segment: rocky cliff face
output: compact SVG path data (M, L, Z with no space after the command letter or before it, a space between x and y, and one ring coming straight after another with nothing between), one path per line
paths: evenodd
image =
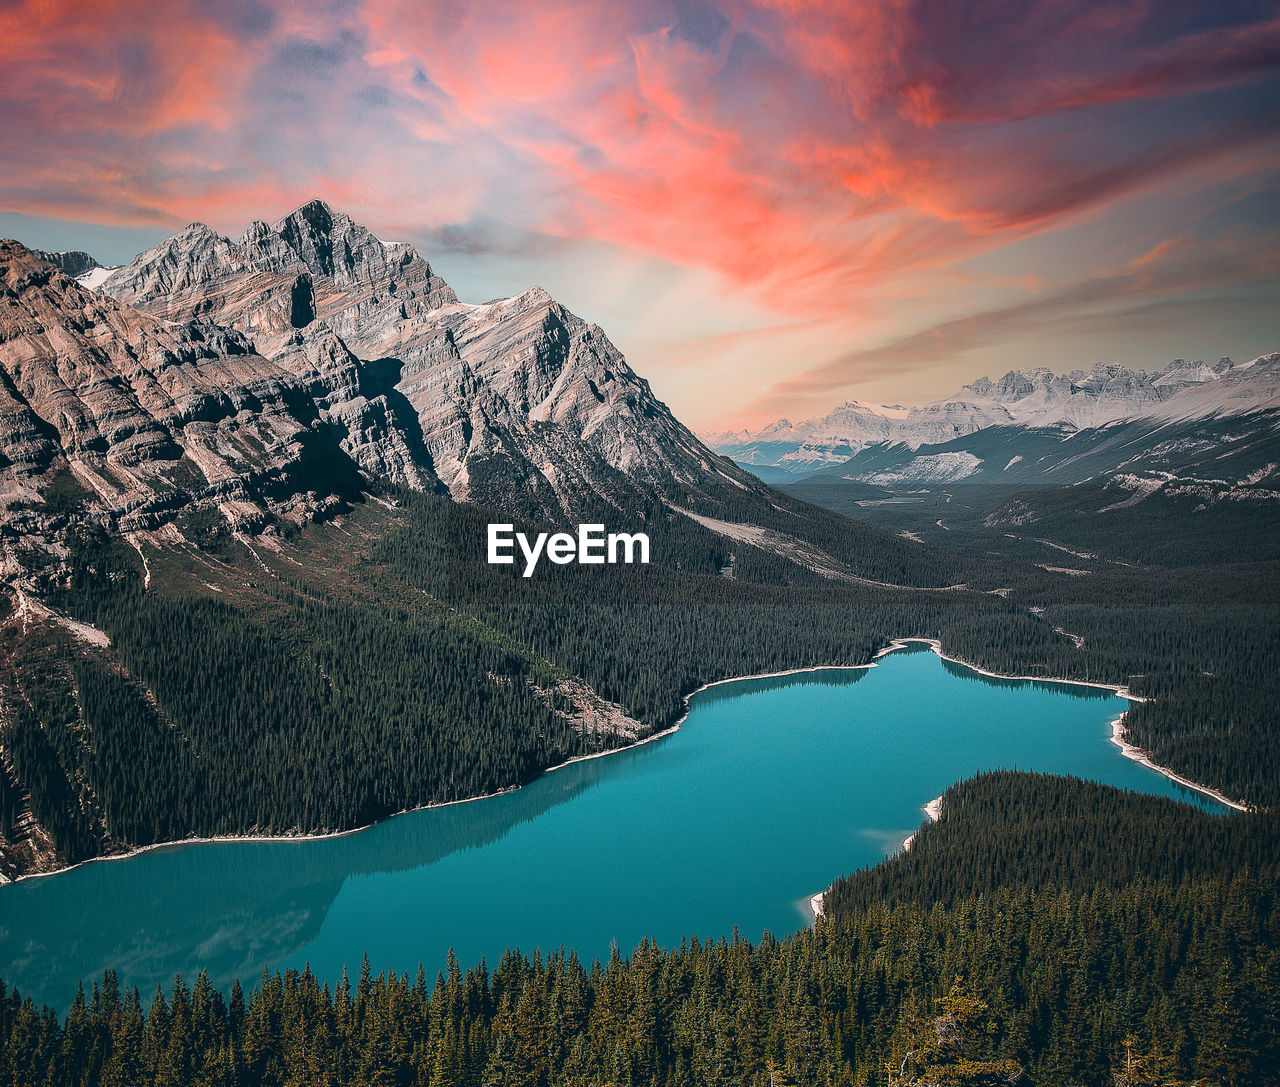
M256 353L243 335L199 320L168 324L85 287L16 242L0 241L0 499L7 520L38 517L51 479L61 479L98 518L126 530L163 523L178 509L216 506L234 527L285 515L298 520L313 516L334 501L332 444L311 400L291 374Z
M336 334L323 323L315 323L291 337L276 363L298 380L312 398L320 417L327 422L341 449L365 475L418 490L439 490L442 484L432 469L432 458L423 443L415 410L393 386L399 369L392 359L369 363L358 358Z
M638 492L697 493L725 485L756 490L758 482L717 457L673 417L600 329L581 320L539 288L486 305L465 305L410 245L385 243L345 215L315 200L272 224L256 222L235 242L196 223L109 276L101 290L120 300L170 320L210 319L238 331L314 393L320 412L344 432L343 447L366 472L421 489L441 481L455 497L526 515L575 511L603 501L621 508L635 503Z
M54 265L67 274L73 277L79 277L101 267L98 261L87 252L77 250L71 251L48 252L41 250L32 250L34 255Z

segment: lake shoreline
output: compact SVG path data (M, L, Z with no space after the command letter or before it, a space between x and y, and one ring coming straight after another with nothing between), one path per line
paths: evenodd
M810 924L815 923L819 917L823 916L825 900L827 890L812 895L802 901L803 906L810 916ZM930 822L937 822L941 814L943 796L940 795L921 806L920 810L924 813ZM905 852L909 850L919 831L918 830L907 837L900 848L900 852Z
M937 822L941 814L943 796L941 795L926 803L921 809L925 814L930 822ZM902 842L901 852L909 851L913 842L919 833L917 829Z
M914 644L928 645L940 658L990 678L1083 686L1110 691L1133 702L1146 701L1142 697L1131 694L1126 686L1087 681L1029 676L1013 676L997 673L944 653L940 640L921 637L895 638L864 664L815 665L713 680L682 696L685 711L676 722L664 729L622 746L573 757L544 769L529 782L470 797L421 805L390 814L367 824L342 830L309 834L247 834L183 838L141 846L103 856L94 857L47 871L29 872L10 878L0 875L0 886L58 875L89 864L124 860L154 851L188 846L224 843L306 843L358 834L393 818L422 811L496 798L524 787L542 776L578 763L636 749L676 733L690 716L692 698L713 687L762 679L781 678L815 672L863 670L876 667L880 659ZM1123 717L1123 713L1112 724L1112 740L1126 757L1154 770L1169 779L1212 798L1236 810L1247 811L1247 807L1222 795L1209 787L1192 782L1153 762L1145 752L1123 741ZM806 906L815 917L821 914L823 891L805 900Z
M1146 702L1145 698L1132 694L1126 685L1043 677L1006 675L994 672L943 652L941 640L921 637L898 638L877 653L868 665L830 667L869 668L884 656L913 644L926 644L940 658L989 678L1085 686L1109 691L1131 702ZM1251 810L1246 806L1209 787L1190 781L1168 768L1156 764L1147 753L1123 740L1123 724L1126 714L1121 713L1111 724L1111 741L1119 748L1123 756L1157 772L1168 779L1211 798L1234 810L1245 812ZM813 924L822 915L825 890L802 900ZM939 796L921 808L932 823L938 821L943 797ZM904 839L901 850L908 851L919 830ZM816 671L822 668L808 668L794 671Z
M1220 792L1209 787L1194 782L1172 771L1153 762L1145 751L1127 742L1124 738L1124 721L1126 714L1121 714L1111 722L1110 741L1119 748L1123 756L1158 772L1169 779L1187 788L1209 797L1236 811L1247 812L1251 809L1244 804L1229 798Z

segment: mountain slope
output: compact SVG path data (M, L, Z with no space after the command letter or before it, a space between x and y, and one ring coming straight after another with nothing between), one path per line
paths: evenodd
M9 505L8 519L20 518L22 505L38 507L55 479L72 501L87 500L102 518L124 529L155 526L180 507L217 506L233 524L256 523L277 515L301 522L332 506L345 471L320 424L313 402L286 371L254 353L243 336L202 321L165 323L88 289L15 242L0 242L0 499Z
M1280 410L1271 409L1214 418L1141 419L1077 431L1065 425L1050 427L992 426L942 444L914 447L884 444L863 449L848 460L824 469L821 476L904 490L956 483L1065 486L1091 481L1126 486L1126 481L1150 480L1161 485L1175 482L1212 486L1225 493L1234 489L1266 490L1280 484L1280 467L1276 459L1276 444L1280 437Z

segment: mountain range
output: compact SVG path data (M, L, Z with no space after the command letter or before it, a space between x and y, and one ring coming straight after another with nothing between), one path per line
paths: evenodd
M260 528L280 517L301 524L374 481L450 496L522 517L556 517L596 509L631 510L659 497L688 506L721 490L763 492L759 480L711 452L673 416L600 329L573 314L540 288L481 305L465 304L409 244L381 242L371 231L317 200L272 223L256 221L235 241L196 222L117 269L105 269L85 253L42 254L11 241L0 244L0 497L10 516L29 519L54 480L79 491L102 518L125 529L154 528L180 509L215 507L234 530Z
M1079 369L1057 376L1044 367L1009 372L996 381L983 376L953 395L916 408L846 402L827 415L792 424L785 418L758 431L725 432L708 436L708 443L722 454L750 467L773 467L796 477L847 461L868 447L884 444L912 449L943 445L990 428L1047 429L1065 435L1139 421L1159 424L1247 415L1280 409L1280 354L1273 354L1239 365L1224 357L1214 364L1178 359L1155 374L1102 362L1089 371Z

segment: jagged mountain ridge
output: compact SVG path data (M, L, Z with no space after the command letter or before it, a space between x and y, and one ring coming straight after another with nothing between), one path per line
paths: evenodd
M98 261L88 253L80 250L51 252L40 250L31 250L34 255L54 265L67 274L73 277L79 278L101 267Z
M757 432L720 436L711 444L720 452L744 464L769 464L801 475L844 461L881 441L917 449L926 445L940 445L991 427L1060 428L1065 434L1142 419L1166 420L1214 417L1263 410L1280 404L1280 384L1274 356L1264 356L1239 366L1226 357L1211 365L1179 359L1155 374L1107 363L1057 376L1045 367L1009 372L996 381L984 376L953 395L909 411L846 403L828 415L793 425L785 420Z
M419 489L441 481L454 497L528 515L573 510L588 499L622 508L635 504L639 491L696 492L725 485L757 491L759 482L710 451L677 420L598 327L585 322L538 288L484 305L465 304L407 243L385 244L365 228L319 201L312 201L272 224L257 221L235 242L195 223L110 275L100 287L106 294L169 320L209 319L248 335L258 350L315 390L323 412L345 430L344 447L364 470ZM381 405L347 380L331 388L325 383L336 359L364 360L364 373L376 373Z
M41 503L53 479L84 494L98 519L124 530L153 527L180 509L216 504L233 527L249 527L273 515L308 520L335 502L331 485L338 477L313 403L288 373L253 351L245 336L198 319L182 323L165 322L91 290L16 242L0 241L0 496L9 523L41 518Z
M1066 433L1059 427L992 426L946 443L910 448L901 444L868 446L848 460L781 488L795 496L845 509L865 503L875 505L894 494L920 503L939 503L928 521L944 533L949 529L931 518L941 512L948 523L971 508L988 510L983 524L1019 532L1042 520L1071 522L1071 532L1097 533L1089 522L1104 514L1122 535L1130 521L1149 525L1155 537L1167 536L1176 524L1177 541L1165 541L1171 549L1194 537L1203 553L1223 553L1230 535L1260 532L1280 507L1280 409L1274 406L1247 413L1214 417L1135 420ZM956 497L955 515L949 504Z

